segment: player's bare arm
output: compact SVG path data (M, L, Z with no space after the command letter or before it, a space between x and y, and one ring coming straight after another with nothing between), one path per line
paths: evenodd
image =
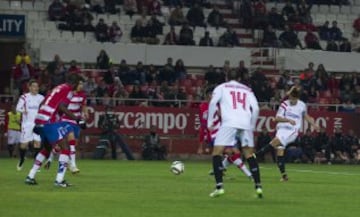
M295 121L290 119L278 116L276 116L275 119L276 122L281 123L281 122L284 123L291 123L289 124L294 125L297 123Z
M60 104L59 107L59 111L60 111L68 116L74 120L76 120L79 118L77 117L71 112L70 112L64 104Z
M320 128L315 122L314 118L307 114L306 115L305 113L304 118L312 127L314 127L315 130L319 131L320 129Z

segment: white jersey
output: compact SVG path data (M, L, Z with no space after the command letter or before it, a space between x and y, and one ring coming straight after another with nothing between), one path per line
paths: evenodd
M282 102L277 112L276 116L292 120L294 120L296 124L294 125L289 124L291 123L285 122L281 122L277 123L277 129L281 129L282 128L300 130L302 126L303 120L304 115L307 114L307 109L306 105L303 101L299 100L298 100L296 105L291 105L289 100L284 100L286 101Z
M19 99L17 104L16 109L18 112L22 113L22 125L27 124L33 124L39 108L44 98L45 97L39 94L34 95L30 93L26 93L26 94L21 95Z
M258 117L259 109L258 102L256 98L251 89L247 86L233 80L219 85L214 89L212 96L209 106L209 112L207 124L208 128L212 128L213 121L214 115L217 110L217 105L218 103L220 108L221 114L221 125L238 129L250 130L255 129L255 125Z

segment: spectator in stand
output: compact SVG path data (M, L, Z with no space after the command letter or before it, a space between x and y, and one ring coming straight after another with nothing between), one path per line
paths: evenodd
M130 93L129 96L130 99L139 99L137 100L133 100L128 102L128 105L133 105L131 106L139 105L144 102L142 101L148 97L141 91L141 87L139 85L135 85L134 84L133 89Z
M151 63L148 67L148 70L145 72L147 72L146 77L146 82L149 84L155 84L155 87L157 82L158 77L158 73L159 73L156 67L152 64Z
M21 64L17 64L14 70L13 75L16 87L20 88L19 89L19 94L21 95L23 91L23 87L26 86L28 81L34 76L34 72L33 68L31 64L27 64L25 59L23 58L20 63Z
M101 50L98 56L97 55L97 60L96 67L97 69L101 69L108 70L110 67L110 59L107 54L105 50Z
M59 55L56 54L54 57L53 61L49 62L46 68L46 71L48 71L50 77L54 72L57 67L58 68L61 63L61 59L60 59Z
M90 96L92 92L96 90L97 86L96 81L95 83L95 78L93 77L87 77L83 85L83 89L88 97L89 96Z
M151 21L154 29L155 29L156 33L157 34L162 35L163 33L163 27L165 24L160 22L157 18L156 15L151 15L150 19L148 20Z
M144 85L146 81L146 73L147 75L146 68L142 65L144 64L140 61L139 61L136 66L135 70L131 73L134 74L134 78L135 82L133 83L137 84Z
M186 67L185 67L182 59L178 59L176 62L174 69L175 70L176 80L182 80L186 79L187 73Z
M339 27L338 29L337 22L337 21L333 21L332 23L332 27L329 29L330 39L338 41L342 39L342 31L341 31Z
M228 26L227 31L226 31L221 35L218 42L218 46L223 47L229 47L240 46L239 40L237 35L236 32L229 27Z
M95 36L97 40L97 41L101 42L105 42L109 41L108 28L107 24L104 21L104 19L100 18L98 23L95 28Z
M306 46L309 49L322 50L321 46L320 45L319 40L316 34L315 34L310 30L308 30L307 33L304 38Z
M96 13L99 14L105 13L104 12L104 0L91 0L91 6L92 6L91 10Z
M297 12L301 23L305 24L312 23L312 19L310 15L310 12L311 6L307 5L306 1L304 0L299 0L301 1L297 3Z
M263 0L256 0L254 4L253 3L254 9L254 15L253 19L254 25L255 28L259 28L264 29L266 25L267 21L267 15L266 6Z
M223 16L220 12L218 7L217 6L213 6L213 9L208 16L207 21L210 26L218 28L225 25L225 22Z
M24 48L22 48L16 56L15 59L15 65L17 65L23 62L24 60L26 64L31 64L31 59L30 57L26 52Z
M319 133L315 136L314 141L314 146L315 152L314 163L321 163L327 161L330 165L331 163L331 155L332 151L330 143L329 138L324 127L321 127Z
M360 36L359 32L354 32L352 35L351 42L351 46L353 51L360 52L360 39L359 35Z
M115 75L115 77L119 77L121 81L122 81L124 85L130 84L131 81L128 81L126 77L128 76L126 75L130 73L130 68L127 63L126 60L122 59L118 68L117 75Z
M103 79L101 80L97 83L97 86L95 90L95 96L101 98L99 97L103 97L108 96L108 87L104 80ZM97 105L101 105L103 104L101 100L99 99L97 99Z
M172 26L177 25L182 25L186 23L187 21L183 13L182 9L180 5L179 5L175 7L171 12L168 24Z
M201 38L199 44L199 46L210 46L210 47L214 46L212 38L211 39L209 31L206 31L204 35L205 36Z
M52 87L54 87L63 83L65 83L66 79L67 70L62 62L61 62L57 68L56 68L54 72L51 76L51 83Z
M353 27L356 31L357 32L359 33L360 31L360 14L357 19L355 19L353 23Z
M333 51L338 52L339 50L337 43L333 40L329 40L327 43L327 45L326 50L329 51Z
M161 4L159 0L150 0L147 6L147 8L148 14L153 15L157 15L161 16L162 15L161 10Z
M278 12L276 7L273 7L269 13L267 18L269 23L273 28L278 29L283 29L285 24L285 22L284 17L280 14Z
M312 79L313 81L313 85L316 89L317 90L328 90L327 85L329 77L329 76L323 64L319 64L317 70L316 70L314 75Z
M143 24L139 18L138 20L136 20L135 26L132 27L130 36L133 43L141 43L145 42L146 35L145 28L144 29Z
M279 37L279 41L281 42L283 48L291 48L293 49L297 47L298 45L302 50L303 48L303 47L299 39L298 38L297 34L287 25L285 25L285 31L281 33Z
M352 49L351 44L347 38L343 38L341 41L341 43L339 47L339 51L342 52L351 52Z
M354 92L353 93L353 102L356 104L360 104L360 85L356 85L355 88Z
M173 65L173 59L169 57L167 60L167 62L162 68L159 73L159 82L162 83L165 81L168 83L166 84L172 85L175 81L176 76L175 69ZM164 91L165 93L167 92L165 91Z
M245 63L242 59L240 62L239 60L239 65L236 70L236 77L241 83L246 84L246 82L244 83L246 76L250 75L249 74L249 72L248 68L245 67Z
M353 104L352 99L348 98L345 98L344 102L341 107L340 110L340 111L345 112L354 112L356 111L356 107L354 103Z
M80 9L76 7L72 8L74 9L69 10L65 18L66 24L60 23L58 26L58 28L62 30L77 31L82 31L83 27L83 22L82 13Z
M313 137L310 129L307 129L305 135L304 134L301 138L300 136L300 145L302 149L303 157L303 161L310 163L314 162L315 153L314 146L314 137Z
M74 60L73 59L70 63L70 68L69 66L68 72L71 73L81 74L81 69L77 66L77 62Z
M159 39L157 37L158 34L162 34L163 33L159 33L159 27L155 24L154 24L152 19L150 19L147 23L147 24L144 28L144 32L146 36L145 41L146 43L151 44L157 44L159 43Z
M130 18L135 14L136 14L138 10L137 9L137 1L135 0L124 0L123 3L123 8L126 14L130 16Z
M116 14L117 12L121 12L117 9L116 8L116 0L104 0L104 8L105 12L112 14Z
M49 5L48 12L49 20L52 21L63 21L65 16L66 9L64 5L59 1L61 0L53 0L53 2Z
M335 127L335 132L332 138L331 139L331 144L333 148L335 156L335 160L341 162L349 162L349 154L347 151L345 144L345 139L342 133L342 132L341 128L337 127L336 129Z
M355 135L354 130L351 129L347 132L349 133L345 136L344 137L345 146L346 146L350 153L350 158L356 161L358 161L359 147L359 140L357 136Z
M187 20L191 26L195 27L198 26L205 27L204 18L205 20L205 18L202 7L200 7L198 3L195 2L194 4L189 10L186 16Z
M88 4L84 4L86 5L82 8L82 14L81 16L83 20L82 26L83 24L83 31L94 31L94 26L92 24L92 20L93 22L94 18L90 11L90 6Z
M120 40L122 36L123 33L120 27L116 21L113 21L113 22L109 29L109 37L111 42L115 43L120 42Z
M269 24L265 30L264 30L262 42L262 46L265 47L278 47L279 45L277 37L275 32L272 26L270 25Z
M218 80L218 76L216 71L214 67L212 66L214 65L210 65L207 70L204 76L205 81L206 81L207 86L209 86L217 84Z
M195 45L195 41L193 39L193 31L188 23L187 23L183 25L180 31L179 40L179 44L182 45Z
M319 36L321 40L326 40L327 42L330 38L330 34L329 21L325 21L325 23L317 29L319 29Z
M287 0L285 5L283 9L282 10L282 14L286 21L290 21L294 20L296 15L296 11L291 2L292 1Z
M178 37L175 31L175 29L173 25L172 27L171 25L170 32L166 34L163 45L174 45L178 44Z
M253 27L253 13L251 0L244 0L242 1L241 1L238 14L239 14L240 22L241 25L248 29Z

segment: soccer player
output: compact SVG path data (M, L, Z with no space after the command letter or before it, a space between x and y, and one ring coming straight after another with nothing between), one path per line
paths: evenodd
M231 73L228 75L229 81L217 86L213 92L209 107L209 111L207 123L208 129L213 130L214 119L218 104L220 105L221 121L221 125L216 135L212 154L213 158L213 169L216 183L216 187L214 191L210 193L210 197L216 197L224 194L222 171L222 156L225 146L234 146L235 137L238 132L240 133L240 138L245 156L248 162L254 180L256 192L258 197L261 198L263 194L260 179L260 174L259 167L253 152L254 148L253 133L259 112L259 108L257 100L251 89L247 86L236 81L236 77L235 73Z
M220 110L215 111L215 116L213 120L214 122L212 131L207 129L207 125L208 113L209 103L213 89L214 88L207 88L205 95L206 101L201 103L199 107L200 124L199 135L200 145L198 151L200 155L203 151L203 145L206 144L212 147L217 133L221 124ZM251 178L251 173L243 162L241 158L241 154L239 149L234 146L225 152L230 152L224 158L222 162L224 170L230 165L232 164L236 165L239 169L241 169L246 176ZM213 175L213 171L211 171L210 175ZM236 140L233 142L237 143Z
M282 102L277 112L275 119L277 123L276 129L277 129L275 137L271 140L270 144L266 145L257 152L259 153L263 153L267 151L271 146L277 149L277 164L281 174L281 178L280 181L288 181L288 176L285 170L285 159L284 155L286 146L291 143L295 141L297 137L302 126L304 118L314 129L318 130L320 129L318 125L316 125L313 118L307 114L307 109L306 105L303 101L299 100L300 92L298 88L292 88L290 93L288 99Z
M70 153L69 147L67 146L67 142L71 145L75 145L75 140L66 141L65 139L69 133L73 132L73 127L67 122L59 121L58 119L60 114L65 114L76 121L79 125L83 126L86 123L67 109L67 107L73 95L73 92L82 81L80 76L76 74L70 74L67 79L67 83L62 84L57 86L46 96L44 101L41 106L35 119L35 124L34 131L41 136L41 140L44 147L37 155L33 166L25 180L25 183L31 185L36 185L35 175L37 171L41 166L44 160L49 157L50 153L55 146L59 146L60 151L59 160L59 165L55 183L54 181L55 186L64 187L72 186L64 180Z
M5 125L7 129L7 145L9 153L9 156L12 157L13 155L14 150L17 144L19 144L20 140L21 132L20 133L21 128L21 124L20 126L21 120L21 113L17 112L16 109L16 105L12 105L12 109L7 114L5 122L7 123Z
M29 144L32 143L35 152L34 157L36 156L39 151L41 147L40 141L40 136L34 133L33 129L35 125L35 118L39 109L40 105L45 97L38 93L39 91L39 86L36 80L30 80L28 83L29 92L21 95L16 106L16 110L22 114L21 119L22 117L21 126L21 135L20 140L19 155L20 159L17 165L17 169L19 172L22 168L25 160L26 152L29 147Z
M73 97L72 97L68 106L67 109L71 112L79 119L80 119L84 118L85 120L89 117L86 105L86 95L84 91L83 90L83 85L81 81L74 92ZM75 174L80 172L76 165L76 148L75 148L78 143L78 142L80 135L80 128L76 121L67 115L65 113L61 118L62 121L67 122L71 124L73 128L73 133L69 133L68 139L69 141L74 140L76 141L76 144L73 144L69 143L70 149L70 166L69 168L72 173Z

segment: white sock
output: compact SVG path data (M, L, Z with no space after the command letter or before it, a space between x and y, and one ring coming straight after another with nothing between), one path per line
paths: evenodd
M60 154L59 159L59 165L58 172L56 177L56 181L59 183L61 183L64 179L67 168L67 166L69 159L69 155L64 154Z
M236 159L234 162L234 164L238 166L237 167L241 169L245 175L249 177L251 176L251 172L249 170L240 158Z
M223 159L222 164L225 169L230 165L231 165L231 164L227 158L229 158L227 156Z
M28 176L29 177L32 179L34 179L37 172L41 166L43 161L46 159L46 155L45 157L40 151L36 156L35 161L32 168L29 173Z
M70 145L70 165L71 167L76 168L76 152L75 145Z

